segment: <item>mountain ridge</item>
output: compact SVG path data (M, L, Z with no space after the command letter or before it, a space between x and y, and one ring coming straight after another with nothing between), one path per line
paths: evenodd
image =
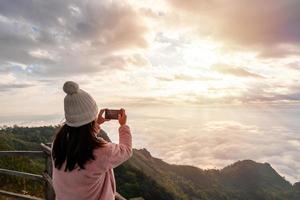
M269 163L261 163L250 160L240 160L221 169L204 169L189 165L184 165L170 164L158 158L153 157L147 149L143 148L144 149L134 149L133 156L125 165L133 167L145 173L147 177L150 177L172 194L174 199L229 199L244 199L247 195L247 199L283 199L295 200L300 198L300 183L291 184L276 172Z

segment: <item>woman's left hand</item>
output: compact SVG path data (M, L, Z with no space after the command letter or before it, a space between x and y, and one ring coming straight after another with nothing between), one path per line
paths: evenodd
M105 122L106 121L110 121L110 119L106 119L102 117L104 116L102 116L106 108L105 109L101 109L98 115L97 123L100 125L101 124Z

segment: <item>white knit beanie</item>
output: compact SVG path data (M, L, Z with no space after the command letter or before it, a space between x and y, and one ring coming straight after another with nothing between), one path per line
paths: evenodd
M64 99L64 108L65 114L66 124L72 127L78 127L84 125L93 121L97 118L98 113L98 109L97 105L95 101L88 93L81 89L80 89L78 84L72 81L68 81L64 83L63 88L64 92L67 94Z

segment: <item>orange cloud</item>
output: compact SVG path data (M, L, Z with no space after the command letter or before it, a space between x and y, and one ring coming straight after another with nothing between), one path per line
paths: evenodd
M178 13L182 20L185 21L187 27L193 27L192 30L196 30L194 34L203 37L208 36L225 44L229 47L242 49L248 51L254 50L260 52L262 56L273 57L283 56L287 54L298 54L300 50L297 45L300 44L300 26L296 26L300 19L300 1L294 0L288 0L284 1L278 0L269 0L265 1L255 0L250 1L236 0L229 1L217 0L212 1L204 0L189 0L185 1L175 0L168 0L174 13Z

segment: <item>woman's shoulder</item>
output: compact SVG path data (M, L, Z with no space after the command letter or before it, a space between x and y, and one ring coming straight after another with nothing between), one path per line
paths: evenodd
M113 147L114 144L105 140L104 139L100 137L99 139L98 137L99 142L100 140L101 146L95 149L94 148L94 152L97 156L99 154L103 156L109 156Z

